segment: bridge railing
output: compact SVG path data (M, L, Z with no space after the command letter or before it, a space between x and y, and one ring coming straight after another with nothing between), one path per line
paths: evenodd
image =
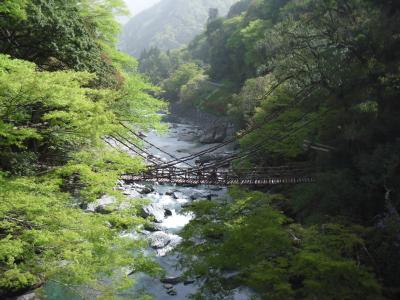
M224 169L205 170L183 169L171 167L170 168L154 169L150 169L139 175L131 175L127 174L126 179L130 178L136 180L160 182L186 183L193 184L227 185L232 184L264 184L287 183L309 182L313 180L310 174L313 173L311 168L295 168L288 166L281 167L261 168L232 170Z

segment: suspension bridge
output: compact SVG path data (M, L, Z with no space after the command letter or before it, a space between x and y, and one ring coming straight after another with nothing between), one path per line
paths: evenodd
M178 157L160 148L145 139L143 135L136 132L125 123L119 122L127 131L130 137L117 134L110 136L113 141L145 159L148 163L147 169L139 174L124 174L121 179L130 182L152 182L194 185L200 184L225 186L232 185L249 185L260 186L308 183L314 182L315 169L307 163L298 163L281 166L255 167L246 169L234 167L232 163L248 157L254 157L264 154L267 143L284 141L318 120L319 117L329 112L328 110L316 117L310 117L310 112L305 113L295 120L285 123L280 133L273 134L267 138L254 144L247 150L238 152L208 163L197 165L191 164L195 160L212 153L262 128L265 124L278 118L288 107L283 107L268 114L260 124L252 126L235 137L224 142L193 154L182 157ZM151 147L169 157L169 161L165 161L153 155L148 151ZM324 151L333 151L334 147L318 144L317 150L322 147ZM310 91L306 91L296 102L304 101ZM132 137L146 146L138 146L138 143L132 142ZM308 148L315 148L311 142L307 141Z
M131 136L142 142L146 147L139 146L128 137L118 134L111 136L114 143L122 146L145 159L148 163L147 169L139 174L124 174L121 179L127 182L148 182L169 183L181 185L214 185L221 186L238 185L261 186L308 183L314 182L313 169L309 164L305 163L290 164L283 166L277 166L246 168L248 169L232 167L232 162L254 155L260 154L263 150L265 145L265 140L253 145L251 150L239 152L209 163L198 165L192 165L191 162L205 155L212 153L221 148L234 142L239 138L244 137L262 126L254 127L241 133L237 137L193 154L182 157L177 157L148 141L141 135L132 130L128 125L121 123L124 128L127 129ZM291 136L315 120L311 120L303 121L304 116L287 125L289 130L286 134L270 137L269 141L279 142ZM166 155L171 160L165 161L153 155L149 152L148 148L153 148ZM298 121L302 121L302 125L292 129L293 124L298 125ZM276 117L276 113L270 115L270 119Z
M239 185L262 186L285 184L290 184L309 183L314 181L313 177L308 173L306 168L297 169L292 167L272 167L274 168L240 170L213 169L203 170L184 170L176 168L151 169L138 174L127 174L123 175L122 179L127 182L135 182L142 181L164 183L172 183L180 185L215 185L220 186Z

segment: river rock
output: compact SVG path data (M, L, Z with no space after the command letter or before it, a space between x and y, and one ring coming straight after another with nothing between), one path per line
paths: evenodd
M214 142L216 143L220 143L224 141L227 135L227 126L223 125L221 126L216 127L214 135Z
M154 188L150 186L145 186L144 188L138 191L140 194L144 195L149 194L153 192L154 192Z
M31 292L31 293L26 294L18 297L14 299L17 300L39 300L41 299L37 296L35 292Z
M194 284L195 282L195 280L185 280L184 283L185 286L188 285Z
M167 293L168 295L173 296L177 296L178 293L177 292L175 289L171 289L173 290L169 290Z
M183 280L184 279L180 276L176 276L178 277L168 277L160 279L161 282L165 284L170 284L175 285L181 283Z
M150 243L150 244L153 249L160 249L165 247L169 245L171 241L171 238L167 233L160 231L152 233L149 237Z
M163 287L168 290L171 289L173 289L173 285L171 284L164 284Z
M116 210L112 208L105 205L99 205L99 206L95 208L95 212L97 213L107 215L105 214L110 214L114 211Z
M213 143L214 139L214 133L211 131L207 132L206 130L206 132L202 134L199 141L200 141L200 143L206 144Z
M160 231L162 230L161 226L155 223L146 223L144 226L144 230L151 232L155 232Z
M165 209L159 204L154 203L143 207L142 208L140 214L143 218L154 217L155 222L157 223L161 223L165 218Z
M157 250L157 255L161 257L166 256L169 252L173 250L181 243L182 239L180 236L172 234L170 234L169 237L170 241L169 242L165 247L158 249Z
M168 209L164 209L164 215L165 217L172 216L173 215L172 211Z
M90 212L94 212L103 213L106 209L106 207L115 203L116 199L115 197L104 195L104 196L91 203L88 204L86 210L86 211Z
M123 195L124 195L130 198L138 198L140 197L140 193L135 190L131 189L128 189L123 191Z
M177 291L175 289L171 289L167 291L167 294L171 296L176 296L177 295Z
M194 193L190 195L190 199L193 200L202 199L206 199L209 194L204 192L194 192Z
M175 200L183 197L183 194L178 191L174 190L176 191L167 191L165 194L165 195L170 196L174 199L175 199Z
M220 125L216 125L204 131L200 138L199 142L205 144L216 143L220 143L224 141L227 135L227 126L222 124Z

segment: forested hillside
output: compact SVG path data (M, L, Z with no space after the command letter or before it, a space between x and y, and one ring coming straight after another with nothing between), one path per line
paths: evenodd
M116 50L114 44L119 28L113 16L126 13L122 1L50 0L6 0L0 2L0 299L7 299L44 286L51 281L70 290L83 285L105 299L113 299L116 290L130 284L130 280L121 269L125 268L153 273L160 269L142 253L143 241L121 238L121 231L136 228L145 221L137 216L138 202L127 205L125 210L110 209L107 213L88 213L83 210L90 203L106 194L118 199L117 207L128 200L115 188L120 175L126 171L137 172L145 166L141 160L112 148L106 143L108 137L118 132L123 135L127 130L120 122L126 122L138 129L158 127L159 118L156 112L164 108L164 104L148 95L154 88L138 74L136 61ZM116 281L103 281L106 275ZM78 294L86 291L81 289Z
M243 155L233 163L237 170L249 166L266 167L288 165L302 163L312 170L316 183L247 192L236 188L231 191L233 201L218 203L207 201L199 202L190 209L196 213L196 218L185 229L185 241L181 248L185 254L181 263L188 268L190 276L204 278L204 284L198 299L220 299L238 286L247 285L260 293L262 299L397 299L400 295L400 216L400 121L399 117L400 77L400 6L394 1L357 0L345 1L243 0L232 7L227 18L217 18L208 24L206 30L194 39L187 48L166 53L154 48L144 54L140 61L140 70L163 89L163 97L188 109L193 107L221 116L228 116L236 125Z
M209 12L210 8L216 8L221 16L226 15L229 7L238 0L162 0L161 2L132 18L125 26L120 38L120 46L123 51L139 58L142 51L153 47L157 47L163 50L178 48L188 43L198 34L203 30L209 16Z
M122 0L2 0L0 4L0 299L14 299L31 291L34 299L150 299L149 290L156 291L155 297L184 297L182 292L193 291L192 299L232 299L242 288L253 299L381 300L400 299L400 6L397 1L359 0L242 0L232 5L226 17L223 10L236 1L164 0L152 12L143 14L129 24L144 36L131 36L131 53L136 54L144 47L158 45L142 52L139 62L115 48L119 27L114 17L127 13ZM199 153L214 153L190 137L197 130L184 124L170 124L172 135L165 138L162 146L153 145L143 131L163 131L160 114L167 110L166 100L180 107L188 120L193 119L192 111L202 111L234 125L237 147L210 167L192 158L203 158L192 146L205 150ZM306 176L310 180L290 182L274 178L263 184L248 186L246 180L271 171L289 172L290 179ZM200 183L214 183L223 175L237 175L239 185L225 189L219 186L201 187ZM194 178L189 187L168 185L173 175L182 181ZM72 292L73 296L49 296L49 286L55 286L62 295ZM136 189L138 180L154 179L159 182ZM147 152L143 144L167 155L168 159ZM186 43L196 31L200 33L184 48L162 51ZM145 286L135 285L133 278L142 278ZM98 204L103 198L112 199L106 204ZM159 200L150 204L145 197ZM219 15L209 7L219 7Z

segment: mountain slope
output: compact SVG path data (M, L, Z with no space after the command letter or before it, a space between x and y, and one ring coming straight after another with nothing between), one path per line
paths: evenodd
M220 15L225 15L228 11L231 5L238 1L236 0L164 0L134 17L126 24L120 38L120 47L123 51L138 57L143 50L153 46L156 46L163 50L177 48L189 42L198 34L203 30L208 18L210 8L218 8Z

